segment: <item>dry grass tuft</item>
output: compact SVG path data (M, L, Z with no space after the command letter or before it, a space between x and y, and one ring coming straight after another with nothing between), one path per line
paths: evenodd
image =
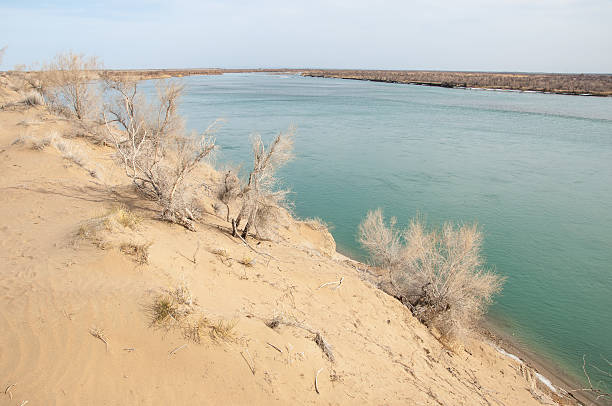
M220 341L227 341L225 342L235 341L236 337L234 329L237 324L237 320L231 320L227 321L223 320L220 320L210 325L210 335L213 340Z
M140 264L148 264L149 260L149 249L152 244L151 242L143 243L137 243L131 242L129 243L124 243L120 245L120 251L126 254L134 257L136 262Z
M187 339L195 343L200 344L205 334L205 332L209 332L210 328L210 322L206 317L202 316L194 322L188 323L183 327L183 336Z
M238 262L244 266L248 267L252 267L254 266L256 261L255 260L254 258L248 255L244 255L241 259L236 262Z
M310 228L316 231L329 231L333 228L332 227L320 218L316 217L314 218L310 218L303 220L303 223L309 227Z
M120 205L111 211L110 215L112 215L118 223L124 227L129 228L135 231L143 220L142 218L133 212L128 208L124 205Z
M182 316L179 310L178 304L172 296L168 294L164 294L155 298L149 310L151 318L151 326L166 326L169 322L177 323Z

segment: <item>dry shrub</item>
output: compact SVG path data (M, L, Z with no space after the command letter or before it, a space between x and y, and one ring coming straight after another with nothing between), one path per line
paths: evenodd
M288 132L279 134L267 148L259 135L252 137L253 161L253 168L249 175L248 181L242 188L239 195L241 199L241 206L240 211L236 219L232 221L233 234L238 235L241 222L246 221L241 234L243 239L247 237L251 229L254 229L259 238L272 238L276 233L276 228L286 214L285 208L288 191L278 188L278 179L276 175L277 170L293 158L294 130L290 128Z
M53 144L60 153L62 157L84 168L86 167L89 160L87 153L83 149L73 142L72 141L59 137L54 140Z
M359 241L363 248L367 250L373 263L384 268L390 268L396 266L401 260L401 253L403 249L401 238L401 231L396 228L396 221L395 217L390 218L389 225L385 224L381 208L368 213L365 219L359 226Z
M46 148L51 145L55 145L56 141L60 138L60 134L55 131L51 131L43 136L35 137L28 133L22 134L11 143L11 145L21 145L28 146L32 149L37 150L42 150Z
M240 180L236 174L238 170L227 169L222 175L222 179L220 183L217 187L216 193L217 197L226 207L226 221L230 222L230 204L240 196L241 192L241 184Z
M29 92L23 96L22 103L28 106L37 106L44 105L45 101L42 95L41 94L34 91Z
M7 46L2 47L4 48L0 48L0 65L2 65L3 59L4 56L6 52Z
M386 225L380 209L369 213L359 228L359 240L363 247L368 250L374 263L388 269L395 292L390 292L411 308L416 317L426 324L436 328L447 338L457 337L474 325L486 311L495 294L500 293L504 278L485 268L481 255L482 235L476 225L461 225L457 226L447 223L439 230L427 230L423 222L417 219L412 221L406 230L396 229L394 219Z
M30 107L40 106L45 105L45 100L43 96L39 93L35 91L29 91L25 92L21 92L19 99L9 102L0 106L0 110L14 109L18 109L25 106Z
M103 66L96 57L86 57L82 54L68 52L56 55L50 64L45 65L41 71L34 72L27 76L31 86L45 97L50 106L62 111L68 110L70 114L80 120L88 120L95 119L99 116L101 96L96 86L92 81L98 78L97 71Z
M104 115L109 143L114 146L119 162L127 176L142 195L158 204L161 209L161 218L179 224L195 232L196 209L197 207L196 194L203 182L196 180L193 173L210 155L215 148L216 122L200 135L186 135L183 128L183 123L177 111L177 105L184 88L177 83L162 81L158 83L157 103L149 104L138 91L136 82L129 82L118 78L106 77L107 88L115 94L114 100L106 107Z

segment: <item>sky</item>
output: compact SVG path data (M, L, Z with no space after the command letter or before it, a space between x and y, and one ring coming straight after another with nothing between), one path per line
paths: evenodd
M287 0L78 0L0 0L0 48L8 46L1 69L10 69L19 64L31 65L51 59L55 54L69 50L99 57L107 68L188 68L199 67L244 68L271 67L298 68L411 69L542 72L612 73L612 0L303 0L299 1Z

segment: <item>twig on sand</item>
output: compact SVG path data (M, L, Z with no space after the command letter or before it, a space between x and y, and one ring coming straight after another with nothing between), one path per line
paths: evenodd
M99 339L100 340L105 343L106 350L108 353L108 342L104 334L104 331L101 329L95 328L91 328L90 331L89 331L92 336Z
M243 352L240 352L241 355L247 364L253 375L255 375L255 370L254 365L252 366L250 362L248 361ZM246 351L248 355L248 348ZM251 358L250 355L249 353L249 358Z
M315 379L315 390L317 394L321 394L320 393L318 386L318 377L319 373L325 368L321 368L316 372Z
M170 351L168 357L170 357L175 354L180 350L188 345L187 343L186 343L182 345L178 347L177 347Z
M193 258L189 258L183 254L181 252L177 251L179 255L180 255L187 260L193 263L193 264L197 264L197 253L199 252L200 246L200 241L198 241L197 246L192 257Z
M135 351L135 348L124 348L123 350L128 352L132 352Z
M329 361L334 362L335 360L333 353L333 348L327 341L320 332L308 326L303 323L296 321L286 320L279 316L277 316L265 323L267 326L273 329L280 325L284 325L296 327L304 330L314 335L313 340L321 349L324 354L329 360Z
M274 345L269 342L267 342L267 344L278 351L278 352L283 353L283 351L278 347Z
M252 247L240 234L236 234L236 238L237 237L249 248L256 253L260 255L265 256L271 259L278 261L275 257L269 254L262 252L259 251Z
M9 395L9 396L12 401L13 396L11 391L9 390L13 387L16 386L16 383L15 383L8 385L4 393Z
M24 406L28 403L30 402L27 400L26 400L22 402L20 406Z
M321 285L317 288L317 290L322 288L326 286L335 284L337 285L334 289L334 290L339 288L341 285L344 279L344 277L340 277L342 278L338 281L334 281L325 283Z

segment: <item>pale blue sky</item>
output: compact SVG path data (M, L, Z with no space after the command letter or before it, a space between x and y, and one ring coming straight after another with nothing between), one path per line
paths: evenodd
M397 0L375 1L353 0L263 0L259 1L183 0L96 0L88 1L0 0L0 47L8 45L2 69L49 59L59 51L70 50L100 56L108 68L185 67L295 67L469 70L571 72L612 72L612 0Z

